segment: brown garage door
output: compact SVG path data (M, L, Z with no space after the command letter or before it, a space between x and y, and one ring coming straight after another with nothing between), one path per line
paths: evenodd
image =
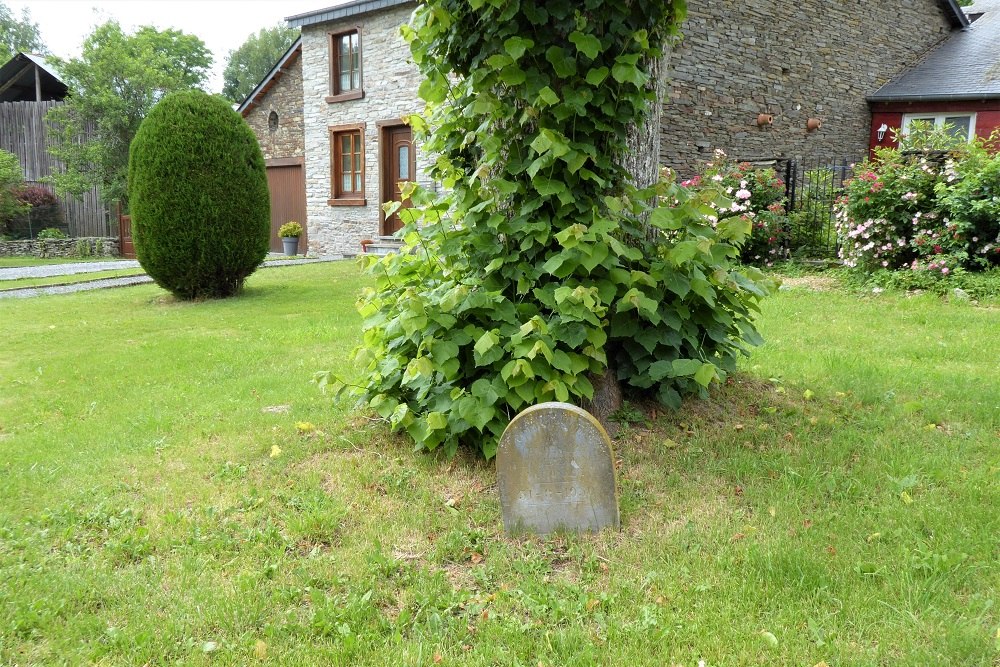
M277 233L280 226L290 221L298 221L304 230L299 242L299 253L305 253L308 246L308 240L305 232L306 226L306 201L303 158L268 159L267 164L267 173L271 202L271 230L270 249L275 252L282 252L282 243Z

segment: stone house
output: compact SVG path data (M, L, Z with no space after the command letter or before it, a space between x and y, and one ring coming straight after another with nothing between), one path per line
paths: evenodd
M954 0L905 0L898 2L806 0L790 3L779 0L689 0L688 18L682 26L683 40L670 56L668 94L661 125L661 161L690 176L719 147L735 158L749 160L779 157L812 161L846 157L860 160L868 151L872 115L866 98L969 23Z
M301 36L286 51L264 79L245 99L238 110L256 134L264 156L271 199L271 228L270 249L277 253L283 249L277 232L281 225L290 221L300 222L305 230L299 244L304 250L308 245L309 234L307 220L304 157L305 150L303 96L302 41Z
M405 118L424 109L416 94L420 81L419 69L409 61L409 48L399 33L417 3L412 0L357 0L337 6L287 18L288 25L301 28L306 210L310 252L327 255L348 255L363 252L362 240L375 242L366 249L377 252L402 225L397 215L386 217L381 204L398 199L402 183L421 179L425 163Z
M969 21L954 0L902 0L898 3L803 0L793 4L776 0L689 0L688 19L682 27L684 41L670 54L668 94L661 125L660 161L690 175L719 147L740 160L779 158L814 161L837 158L859 159L865 155L874 128L867 98L954 34L969 27ZM335 6L287 18L288 25L301 28L301 66L305 205L310 252L325 254L352 254L362 251L361 240L381 241L398 229L399 220L385 218L380 204L395 199L402 181L423 179L425 159L406 127L405 117L423 109L416 93L421 78L398 31L417 3L412 0L355 0ZM280 133L281 111L265 94L247 118L260 111L261 119L252 122L264 147L272 136L264 133L263 114L277 113ZM291 159L275 154L269 159Z

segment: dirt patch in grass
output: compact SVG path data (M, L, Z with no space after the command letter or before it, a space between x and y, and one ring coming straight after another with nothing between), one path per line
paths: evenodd
M805 289L813 291L831 291L837 288L839 284L836 278L828 275L805 275L796 277L782 277L782 287L792 289Z

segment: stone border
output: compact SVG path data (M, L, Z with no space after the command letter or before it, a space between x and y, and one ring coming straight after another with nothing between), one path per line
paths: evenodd
M28 240L0 241L0 256L32 256L40 258L84 257L119 257L119 239L115 237L80 237L65 239L40 239Z

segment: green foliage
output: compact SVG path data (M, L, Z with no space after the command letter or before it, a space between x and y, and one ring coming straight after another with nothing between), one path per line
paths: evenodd
M270 226L270 202L263 158L252 130L223 98L194 90L169 94L150 112L133 141L129 166L129 191L132 201L132 226L137 258L148 274L161 286L183 299L235 295L268 253Z
M750 264L771 266L784 257L788 242L788 223L784 206L785 184L772 168L755 166L747 162L736 162L727 157L723 151L717 150L700 175L681 184L687 187L697 188L709 186L723 189L731 201L726 208L717 208L718 219L742 217L750 224L752 231L741 247L741 260Z
M23 174L18 157L10 152L0 149L0 232L6 231L12 218L25 212L30 209L30 205L23 202L17 196L23 184Z
M122 201L124 211L129 209L126 177L130 145L144 117L165 94L202 85L212 61L211 54L199 38L171 29L161 31L149 26L140 27L133 35L124 34L118 22L111 20L95 28L84 41L80 58L54 60L71 92L65 104L51 110L46 118L55 144L49 151L66 164L66 170L51 177L58 190L80 196L95 186L99 187L105 201Z
M279 228L278 235L279 237L284 238L300 237L303 231L301 224L295 221L291 221L284 224Z
M870 271L879 269L925 271L941 276L960 270L980 270L1000 264L1000 157L994 150L998 137L971 142L957 141L946 128L935 130L915 124L908 139L909 145L923 148L907 150L888 148L876 149L876 159L858 165L837 206L837 226L841 244L840 255L848 266Z
M242 45L228 54L226 67L223 72L223 96L235 103L241 103L264 78L299 35L299 30L282 25L278 25L273 27L260 29L256 34L251 34Z
M438 157L430 173L446 187L443 197L409 187L415 206L402 210L404 251L381 260L365 257L377 285L361 299L366 335L355 359L365 375L350 391L423 448L453 452L463 442L492 457L503 429L518 410L546 400L581 402L593 398L592 376L609 373L635 391L677 408L684 393L700 394L734 368L737 355L758 339L749 317L764 289L733 266L750 224L738 218L715 225L713 206L726 201L717 189L688 193L675 184L671 173L646 191L635 191L619 159L628 149L627 130L643 120L656 95L648 85L648 62L659 55L683 16L682 3L659 2L636 4L591 1L579 9L572 3L438 0L421 6L404 33L426 78L419 91L430 109L426 151ZM418 132L428 127L422 119L410 117Z
M36 238L40 240L45 240L49 239L54 240L60 240L68 238L67 234L61 230L56 228L45 228L37 234Z
M30 10L26 7L22 8L20 19L15 17L6 3L0 2L0 65L4 64L19 52L37 54L45 54L47 50L41 39L37 23L32 21Z

